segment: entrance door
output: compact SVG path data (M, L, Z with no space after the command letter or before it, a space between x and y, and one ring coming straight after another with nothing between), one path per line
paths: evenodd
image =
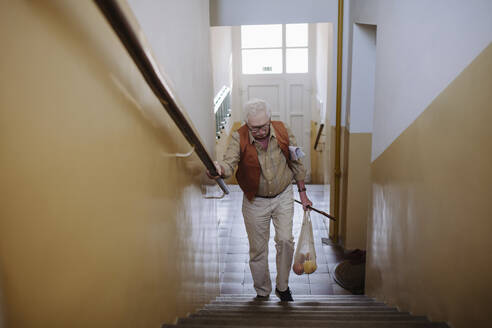
M233 32L233 37L239 38L240 42L232 42L240 48L233 52L240 56L241 60L236 61L239 81L242 104L253 98L263 99L270 104L272 111L272 120L280 120L288 124L296 138L298 145L307 154L303 159L303 163L308 172L306 181L310 181L310 134L311 106L312 87L311 86L312 74L309 69L310 65L309 45L310 37L308 24L282 24L277 25L243 26Z

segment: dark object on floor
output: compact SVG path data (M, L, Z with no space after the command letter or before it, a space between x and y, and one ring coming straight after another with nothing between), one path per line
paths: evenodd
M345 254L343 261L335 265L333 273L333 277L336 283L342 287L348 290L354 294L359 295L364 294L365 278L365 264L366 252L358 249L349 253Z
M334 246L338 247L339 246L338 243L333 242L332 239L328 238L321 237L321 241L323 245Z
M352 264L354 264L365 263L366 259L366 251L361 250L359 249L355 249L355 250L347 252L344 252L344 260L350 260Z
M279 291L276 287L275 292L276 296L283 302L292 302L293 300L290 289L288 286L287 290L283 291Z

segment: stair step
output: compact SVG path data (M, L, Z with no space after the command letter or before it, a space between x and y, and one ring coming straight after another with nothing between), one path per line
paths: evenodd
M429 322L425 317L404 315L402 316L389 316L373 315L353 316L349 315L336 315L334 316L326 315L322 317L313 318L309 318L309 316L301 316L300 318L280 316L276 318L252 316L240 317L224 317L216 316L212 317L206 316L191 317L179 319L178 324L203 324L207 325L216 324L241 325L245 324L259 326L272 325L297 326L324 325L333 322L343 322L347 321L366 322L370 322L374 321L379 322Z
M295 294L294 297L299 298L310 298L308 299L317 298L322 298L337 299L341 298L354 299L370 299L370 298L364 295L317 295L299 294ZM220 298L229 299L232 298L252 298L256 297L256 294L222 294L216 298ZM273 293L270 297L276 297Z
M325 296L321 297L316 295L292 295L295 301L342 301L346 302L355 301L375 301L375 299L367 297L339 297ZM256 295L252 296L236 297L216 297L214 301L227 301L225 302L234 301L245 301L256 300ZM279 299L276 295L271 295L267 300L271 300L278 301Z
M256 295L231 294L219 296L200 310L186 318L178 319L177 325L162 325L163 328L173 327L202 328L216 327L221 328L235 328L258 327L265 328L298 327L307 328L311 327L350 328L449 328L446 323L438 322L429 322L426 317L412 315L407 312L399 312L397 308L390 306L363 295L294 295L295 302L282 302L275 296L271 295L269 299L260 301L255 299Z
M234 310L228 309L225 311L222 309L202 309L195 313L199 314L222 315L226 316L233 315L249 314L268 315L284 314L289 315L289 314L312 315L319 315L324 313L329 314L340 314L344 313L367 314L374 313L383 314L404 313L408 312L400 312L395 308L382 308L360 309L356 310L352 309L348 309L345 307L340 309L331 309L323 311L306 309L287 309L281 308L259 309L244 309Z
M435 322L399 322L377 321L373 321L369 322L365 321L331 321L326 323L331 328L449 328L445 323ZM181 323L177 325L178 327L197 328L209 327L232 328L248 328L253 327L272 328L295 327L303 326L301 327L322 327L323 322L317 321L313 324L306 324L297 322L287 323L275 323L268 325L248 323L247 324L243 323L238 325L228 323L222 324L217 323L207 324L185 323ZM176 325L163 324L162 328L169 328L176 327Z
M380 317L384 316L399 317L411 316L408 312L388 311L322 311L324 312L316 311L243 311L215 311L201 310L189 316L191 317L245 317L250 316L274 318L310 318L315 319L329 317L344 317L349 316L360 317L365 316L376 317L376 316Z
M367 298L365 299L331 299L327 298L323 299L309 298L295 298L293 303L307 303L305 302L314 303L337 303L335 302L344 303L373 303L377 302L376 300ZM276 303L280 302L280 298L272 298L263 300L259 300L252 298L248 298L240 299L236 298L230 299L217 299L210 302L214 304L225 303L267 303L272 302Z
M296 300L292 302L287 303L294 306L320 306L324 305L353 306L366 306L385 305L381 302L371 301L339 301L335 300L315 301L306 300L304 301L300 300ZM252 300L248 301L212 301L207 304L216 305L263 305L268 306L274 304L287 304L278 300L269 300L261 301Z
M186 319L200 320L204 319L211 320L225 320L226 322L230 320L235 321L240 320L244 321L259 320L264 320L270 322L274 320L279 322L283 320L308 322L313 321L424 321L429 322L424 316L413 316L407 313L374 313L358 313L358 314L344 312L346 313L330 313L308 314L287 314L283 313L271 314L265 314L251 313L247 314L241 313L233 315L219 314L218 313L212 314L197 313L192 315Z
M224 305L226 304L218 305L213 305L209 304L204 306L204 310L229 311L255 311L255 312L273 309L276 309L282 311L315 311L319 312L332 311L392 311L397 310L393 307L389 307L384 305L374 306L329 306L325 305L321 306L302 306L298 307L291 305L287 305L280 303L270 305Z
M320 307L341 306L385 306L385 303L372 301L360 302L354 302L332 301L315 302L307 301L284 302L274 301L256 301L234 302L217 302L213 301L205 306L259 306L263 307L278 306L289 307L322 306Z

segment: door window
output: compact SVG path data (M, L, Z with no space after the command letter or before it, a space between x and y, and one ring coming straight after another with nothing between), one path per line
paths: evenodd
M241 26L241 40L242 74L267 74L294 73L308 73L308 24L275 24L273 25L245 25Z

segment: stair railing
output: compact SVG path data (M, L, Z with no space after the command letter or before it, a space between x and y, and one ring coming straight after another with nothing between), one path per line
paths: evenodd
M216 124L216 139L220 139L220 137L227 124L227 122L231 116L231 103L230 99L231 97L230 90L231 89L224 85L214 98L214 109Z
M324 123L321 123L319 127L319 128L315 141L314 145L314 149L316 152L319 143L320 137L321 137L324 126Z
M123 44L146 81L159 101L176 124L183 135L193 148L202 162L212 175L217 175L215 166L193 125L186 117L183 111L177 103L175 95L171 92L167 82L163 77L158 67L157 62L153 56L150 47L142 37L137 33L140 29L135 22L137 21L127 13L120 6L116 0L94 0L97 5ZM229 190L222 178L215 180L225 194L229 194Z

